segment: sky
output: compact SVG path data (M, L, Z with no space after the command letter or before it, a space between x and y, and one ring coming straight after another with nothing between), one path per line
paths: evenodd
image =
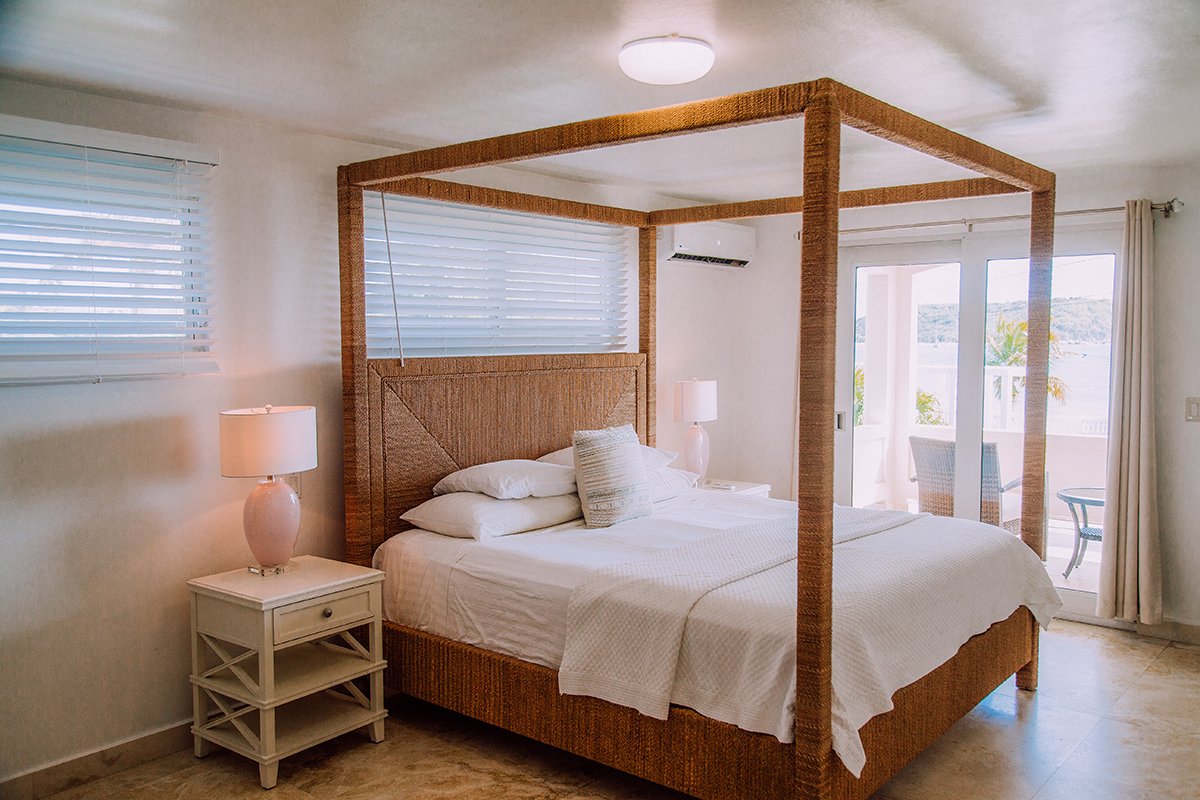
M1115 256L1111 254L1059 257L1054 259L1052 290L1052 297L1098 297L1111 296L1113 288ZM993 303L1026 300L1028 289L1028 259L999 259L988 262L988 302ZM940 265L914 265L912 269L921 270L913 279L914 294L921 303L957 303L959 299L959 266L955 264ZM856 298L856 318L865 314L865 297L861 292Z

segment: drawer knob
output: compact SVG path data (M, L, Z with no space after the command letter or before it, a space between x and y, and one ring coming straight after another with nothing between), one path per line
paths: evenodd
M329 618L333 616L333 609L326 607L322 612L322 616L325 618Z

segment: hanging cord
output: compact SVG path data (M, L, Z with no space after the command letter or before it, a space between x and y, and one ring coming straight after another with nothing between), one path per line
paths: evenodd
M380 194L387 255L388 259L389 275L394 321L401 368L405 360L401 335L395 284L393 261L391 247L385 196L381 189Z

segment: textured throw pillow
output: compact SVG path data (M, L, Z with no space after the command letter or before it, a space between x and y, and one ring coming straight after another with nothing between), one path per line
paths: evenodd
M573 435L573 443L576 477L585 523L588 528L607 527L617 523L649 515L652 511L645 465L636 433L630 424L622 427L591 431L576 431Z
M437 496L403 514L401 518L416 527L453 537L483 540L542 528L580 518L581 514L579 499L574 493L550 497L530 497L519 499L499 500L486 495L472 492L457 492Z
M435 496L456 492L479 492L498 499L518 499L528 497L552 497L576 492L574 468L557 464L515 459L480 464L454 472L442 479L433 489Z
M685 492L696 485L699 479L699 475L688 471L667 467L661 469L649 471L647 477L650 493L651 501L655 503L673 498Z
M674 462L678 457L676 453L638 444L644 462L645 468L648 473L665 467ZM539 457L536 461L569 466L574 466L574 452L573 447L567 447Z

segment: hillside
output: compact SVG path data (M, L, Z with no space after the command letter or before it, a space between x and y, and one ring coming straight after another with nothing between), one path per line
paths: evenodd
M1110 298L1069 297L1055 299L1052 304L1051 328L1061 344L1107 342L1111 335L1112 305ZM918 341L922 343L952 342L957 340L958 304L942 303L918 305ZM1009 319L1025 319L1027 302L1019 301L989 304L988 313L989 328L997 315L1002 315ZM855 342L865 342L865 317L856 320Z

